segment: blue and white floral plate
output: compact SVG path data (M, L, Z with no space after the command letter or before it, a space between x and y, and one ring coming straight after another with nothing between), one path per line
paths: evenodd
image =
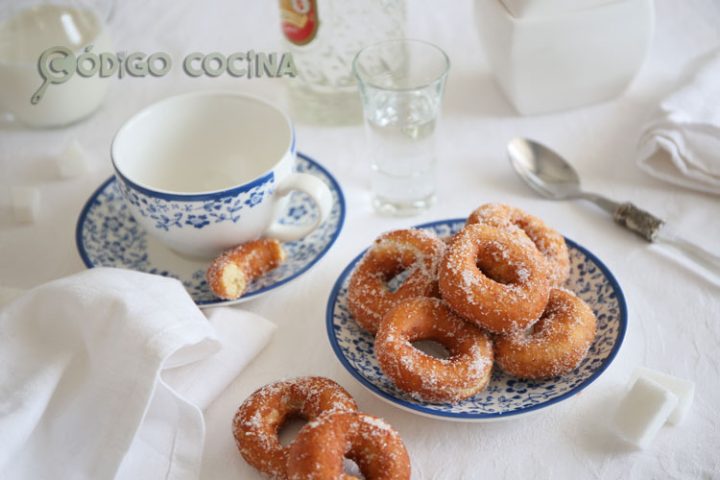
M298 153L295 170L315 175L327 183L332 193L334 205L328 219L309 235L301 240L283 243L288 257L281 266L253 282L244 296L237 300L229 301L215 297L208 286L204 276L209 263L184 258L166 248L151 236L134 220L129 211L114 177L107 180L93 193L81 212L76 229L76 244L82 260L89 268L99 266L124 268L176 278L181 280L196 303L202 307L216 306L242 302L256 297L296 279L322 258L336 240L343 226L346 208L342 191L337 181L323 166L305 155ZM279 222L290 224L307 222L319 214L308 196L300 192L292 192L286 215Z
M576 394L593 382L612 362L621 345L626 331L627 309L621 288L606 266L590 252L568 239L571 264L571 271L567 287L572 290L592 308L598 319L597 334L587 356L576 370L564 376L542 381L526 381L509 376L495 369L489 387L472 398L456 404L422 402L398 389L381 370L375 356L373 336L361 329L353 319L347 308L347 291L351 273L364 252L357 256L345 269L336 282L328 301L326 321L327 332L334 352L343 365L360 383L382 399L412 413L448 420L478 422L507 419L530 413L555 404ZM433 231L440 236L449 236L460 230L466 219L450 219L424 224L416 227Z

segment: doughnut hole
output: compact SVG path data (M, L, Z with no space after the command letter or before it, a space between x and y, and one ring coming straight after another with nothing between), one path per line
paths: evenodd
M405 332L407 341L421 354L435 359L446 360L450 359L459 354L456 348L456 331L442 329L439 325L432 322L423 323L419 322L413 322L411 328Z
M357 463L353 460L349 458L345 457L343 460L343 473L353 479L364 480L366 479Z
M293 442L301 428L307 423L307 419L301 413L290 413L278 428L278 439L281 446L285 447L289 445Z
M416 348L416 349L429 356L439 359L448 359L451 355L450 350L442 343L433 339L425 339L421 340L417 340L410 343Z
M412 266L408 268L400 265L398 265L397 271L393 271L386 275L385 275L383 279L389 291L392 293L396 292L400 287L407 279L411 274L413 270Z
M421 259L417 253L411 249L405 248L401 248L397 253L397 257L393 259L393 263L385 272L381 273L383 282L390 292L393 293L397 291L413 272L417 269Z
M348 308L353 318L361 328L374 335L377 331L380 323L386 312L402 299L423 296L438 296L437 268L446 247L440 240L419 231L399 230L380 236L359 262L352 274L348 288Z
M522 270L521 266L514 264L508 260L508 253L506 248L499 242L489 242L480 246L475 261L476 266L481 273L494 282L505 285L509 285L521 282L523 280L520 274Z
M453 333L431 327L422 331L412 332L416 335L411 334L408 339L411 345L422 355L441 361L450 361L462 354L458 351L457 346L453 340Z

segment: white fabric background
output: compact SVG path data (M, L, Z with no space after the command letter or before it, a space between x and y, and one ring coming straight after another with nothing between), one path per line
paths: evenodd
M720 253L720 198L675 187L650 178L635 166L636 145L642 125L691 64L720 44L720 4L712 0L658 0L656 33L649 58L627 93L613 101L564 113L525 118L517 117L490 79L472 19L472 1L443 2L410 1L409 35L436 42L449 53L453 65L446 90L437 206L418 217L400 220L377 217L369 207L367 167L360 154L363 143L363 127L327 128L297 125L299 148L328 167L343 185L349 209L345 229L333 249L302 281L243 306L275 322L279 328L270 344L206 412L207 436L202 478L260 478L237 454L229 429L236 406L255 388L280 378L304 374L326 375L340 382L354 395L363 410L384 417L400 431L413 458L414 479L526 478L720 478L720 421L716 409L720 402L720 327L720 291L666 258L654 248L615 225L591 205L540 200L514 176L505 159L504 144L515 135L537 137L574 161L587 187L621 200L630 200L675 224L696 241ZM345 265L381 231L437 219L466 215L472 208L485 201L504 201L529 210L597 254L616 275L626 294L630 312L628 335L618 356L608 371L582 394L536 415L493 424L460 424L431 420L398 410L367 393L336 361L324 333L325 304L332 284ZM0 284L25 288L84 269L74 246L75 220L88 195L110 174L109 143L120 124L143 105L174 93L201 88L228 88L251 92L281 101L285 90L279 79L185 78L178 64L167 77L115 80L108 100L95 117L69 128L44 131L0 129ZM119 2L110 28L118 50L169 51L177 62L190 51L280 50L277 3L230 0L144 2L127 0ZM684 425L664 428L649 451L637 451L624 446L609 433L606 424L617 397L634 367L641 364L694 380L698 384L695 403ZM16 225L8 207L7 186L28 184L41 188L43 199L40 220L34 225ZM92 173L74 180L58 180L50 157L76 137L92 155Z

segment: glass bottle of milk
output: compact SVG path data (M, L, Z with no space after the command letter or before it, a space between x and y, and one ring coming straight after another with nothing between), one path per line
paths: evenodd
M66 125L87 117L99 107L105 97L111 79L94 76L86 78L75 73L65 83L48 85L41 99L34 105L30 99L43 83L38 66L40 55L48 48L59 46L67 47L78 56L91 44L93 53L112 52L112 47L105 23L105 17L110 9L103 12L98 11L98 2L74 1L51 3L26 1L10 2L0 9L0 102L0 111L25 125L35 127L53 127Z
M279 0L282 31L287 49L292 53L298 76L287 80L293 118L310 123L329 125L344 125L362 122L362 108L360 98L352 71L352 61L357 52L365 46L384 40L404 37L406 10L405 0Z

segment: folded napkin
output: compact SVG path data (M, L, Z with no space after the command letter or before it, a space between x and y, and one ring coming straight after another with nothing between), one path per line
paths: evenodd
M229 308L213 310L208 321L177 280L125 270L97 268L35 288L0 310L0 447L0 479L73 479L150 478L195 479L199 476L204 436L203 410L266 344L275 326L260 316Z
M644 171L657 178L689 188L720 195L720 49L702 66L692 80L660 103L660 110L654 119L646 126L641 137L638 164Z

